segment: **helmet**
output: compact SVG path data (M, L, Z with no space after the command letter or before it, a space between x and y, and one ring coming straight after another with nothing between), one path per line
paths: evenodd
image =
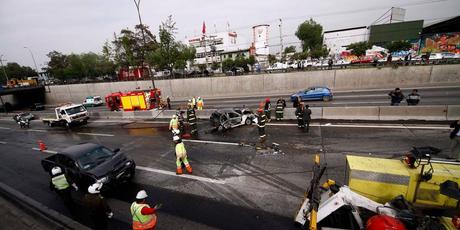
M179 136L175 135L173 138L173 141L179 141L180 140Z
M270 98L266 98L265 101L266 102L270 102Z
M51 171L51 173L53 176L58 174L62 173L62 171L60 167L56 166L57 167L53 167Z
M100 183L96 182L96 183L93 184L88 187L88 193L93 194L101 193L100 192L101 189L103 185L104 184Z
M171 117L174 119L178 118L177 117L177 115L175 114Z
M148 196L145 190L141 190L137 193L136 198L137 199L144 199L148 197Z

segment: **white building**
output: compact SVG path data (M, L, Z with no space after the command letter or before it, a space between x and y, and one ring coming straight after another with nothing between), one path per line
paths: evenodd
M349 28L337 30L325 31L323 37L323 44L327 46L330 50L330 55L339 55L343 51L345 51L347 46L353 43L359 42L368 41L369 37L369 33L366 25L361 27Z
M207 64L218 63L222 62L221 57L221 53L231 52L241 50L248 50L248 45L245 46L240 43L238 43L238 39L242 39L238 37L237 32L222 32L218 33L202 35L190 38L185 41L185 45L186 44L195 48L196 50L196 57L194 60L194 64Z

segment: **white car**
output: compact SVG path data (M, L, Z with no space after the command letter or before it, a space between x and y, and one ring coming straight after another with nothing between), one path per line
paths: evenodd
M287 70L289 67L287 64L278 62L276 63L275 63L266 69L265 71L269 73L276 72L287 72Z
M88 96L83 103L83 105L89 107L87 106L93 107L103 105L104 102L103 101L101 97L99 96Z

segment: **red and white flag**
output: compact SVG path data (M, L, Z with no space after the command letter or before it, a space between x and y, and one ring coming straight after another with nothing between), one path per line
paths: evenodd
M203 20L202 30L202 34L206 34L206 26L204 21Z

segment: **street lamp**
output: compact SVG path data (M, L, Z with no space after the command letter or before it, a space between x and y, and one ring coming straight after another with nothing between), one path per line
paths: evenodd
M24 48L25 48L26 50L27 48L30 53L34 63L35 69L37 73L38 78L39 77L39 73L36 63L34 56L30 48L29 48L25 46Z

